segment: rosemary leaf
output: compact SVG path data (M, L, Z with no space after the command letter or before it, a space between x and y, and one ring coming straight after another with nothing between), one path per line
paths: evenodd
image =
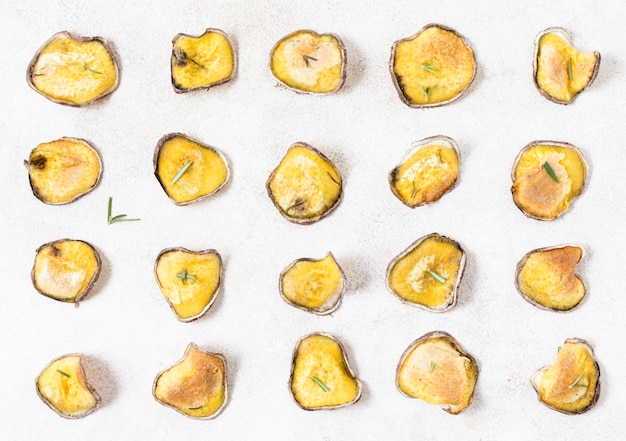
M567 72L569 80L569 81L573 81L572 64L572 59L573 58L569 57L567 63Z
M174 177L171 182L172 185L176 183L188 169L191 166L193 161L189 160L179 169L177 173Z
M102 74L102 72L95 70L89 67L84 63L83 62L83 67L86 72L87 70L95 74Z
M437 70L436 69L433 65L433 61L432 60L420 66L422 69L427 71L431 73L433 73Z
M108 201L107 212L107 222L109 225L117 222L132 221L138 221L141 219L137 218L126 218L127 214L122 214L114 216L112 216L112 197L109 197Z
M193 280L194 283L198 282L197 281L196 276L188 273L187 272L186 268L183 267L180 273L177 273L175 277L180 278L184 286L186 280L188 279Z
M446 283L446 279L437 273L429 269L426 271L436 280L440 283Z
M337 185L341 185L340 182L339 182L333 177L331 173L327 171L327 173L331 180L337 184Z
M321 380L314 376L310 376L311 380L315 382L324 392L328 392L330 390Z
M437 364L435 362L431 361L429 368L429 372L430 372L434 371L437 367Z
M422 90L424 94L425 98L426 102L427 100L428 102L430 93L438 86L436 85L428 87L422 86Z
M296 198L296 202L292 205L287 208L286 211L288 211L292 209L300 206L306 203L306 200L302 199L298 201Z
M68 378L70 377L70 375L66 373L65 372L58 369L56 371L60 374Z
M574 382L567 387L571 388L578 387L586 388L589 386L587 385L579 384L580 380L583 378L584 374L584 372L582 372Z
M543 163L543 167L552 179L557 183L559 183L558 177L556 175L554 171L548 162L547 161Z
M315 58L305 54L301 54L302 57L307 68L310 67L310 61L319 61Z

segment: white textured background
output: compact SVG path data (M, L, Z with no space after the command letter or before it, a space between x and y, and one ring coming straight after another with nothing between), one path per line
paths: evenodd
M0 17L0 178L1 226L0 283L0 440L190 440L295 439L319 441L386 440L617 439L626 427L623 416L626 392L624 257L624 198L626 63L625 5L618 1L568 0L499 1L487 7L460 0L400 1L369 0L338 3L334 1L179 1L4 0ZM466 36L476 52L479 72L469 94L447 107L424 110L409 109L396 96L387 67L392 42L413 34L430 21L448 25ZM59 30L109 39L121 61L121 87L105 101L82 110L52 103L30 89L25 80L26 67L39 46ZM431 330L448 331L479 361L480 375L473 404L458 417L402 395L395 389L395 368L402 352L412 340ZM528 219L512 204L509 172L517 152L535 138L568 141L581 148L590 166L587 189L561 219L549 223ZM385 290L384 276L387 263L416 238L435 231L459 241L469 255L458 306L450 312L434 314L405 305ZM308 227L290 224L272 207L264 182L292 142L307 141L333 159L344 179L344 200L330 217ZM353 368L364 384L363 398L355 405L335 411L305 412L293 403L287 388L292 349L299 337L316 330L332 333L346 345ZM267 69L269 50L284 35L301 28L337 33L347 46L347 83L337 94L321 97L299 95L278 87ZM189 207L174 207L152 175L152 153L159 137L176 130L222 150L232 165L232 182L215 197ZM229 362L230 399L222 414L212 421L194 421L156 403L150 392L155 375L181 358L189 341L225 355ZM48 206L33 197L22 162L37 144L66 136L89 139L101 153L105 171L94 192L67 206ZM171 246L218 249L226 263L222 295L204 318L186 325L177 321L159 292L152 271L158 251ZM588 285L588 297L579 308L565 315L543 311L525 302L512 285L516 261L533 248L575 242L587 250L579 270ZM554 361L558 347L569 337L586 338L595 349L602 373L602 392L597 407L578 417L558 414L539 403L528 380L535 370ZM461 176L457 187L435 205L410 210L389 191L386 174L399 162L413 141L438 134L454 137L462 150ZM570 106L558 106L541 97L532 84L531 65L535 34L552 25L567 28L579 50L601 52L602 64L596 82ZM76 308L38 295L29 280L36 247L65 236L92 242L103 258L103 271L93 292ZM239 68L233 81L206 92L175 95L168 79L171 39L178 33L200 34L208 27L221 28L232 38ZM298 257L320 257L331 250L347 275L349 287L338 310L330 316L315 317L285 304L277 292L278 274ZM70 352L84 352L90 377L103 398L103 407L82 420L66 421L49 410L35 394L34 378L51 359ZM140 222L106 225L107 197L114 197L113 211L143 218Z

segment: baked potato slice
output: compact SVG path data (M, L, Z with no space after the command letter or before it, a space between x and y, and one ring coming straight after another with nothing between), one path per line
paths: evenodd
M540 401L549 408L565 414L579 414L585 412L595 405L599 398L600 390L600 368L594 357L593 349L586 341L578 338L567 339L563 346L559 348L556 361L552 366L542 368L531 378L531 382L537 393Z
M412 37L397 41L393 43L389 65L393 82L401 100L410 107L419 108L436 107L450 103L458 99L467 92L476 75L477 66L474 53L468 41L459 33L447 27L437 24L428 24Z
M460 158L459 150L455 141L445 136L434 136L414 143L400 164L389 173L389 184L394 195L403 203L411 208L435 202L452 189L455 185L459 174Z
M198 319L207 312L216 299L221 285L222 271L222 262L219 253L212 249L197 251L191 251L182 247L163 249L159 254L155 263L155 276L161 292L179 321L188 322Z
M299 30L284 37L275 44L270 55L270 69L272 74L283 86L300 93L323 95L332 93L340 89L345 80L346 50L340 38L334 34L319 34L310 30Z
M40 144L30 152L29 159L24 162L29 174L29 182L34 195L43 202L52 205L67 204L92 191L100 180L102 168L99 154L90 143L82 139L64 137L57 140Z
M83 417L93 412L99 407L101 400L97 393L87 381L82 363L82 354L70 354L59 357L48 364L36 379L36 390L38 395L47 406L64 418L75 419Z
M218 29L206 29L202 35L192 36L180 33L175 36L172 42L171 69L171 80L175 92L182 93L202 89L208 89L212 87L229 81L232 77L235 70L236 60L231 42L226 34Z
M171 133L162 137L157 144L153 157L154 173L161 186L172 201L177 205L185 205L203 200L214 194L224 187L230 178L230 168L224 156L216 149L192 139L181 133Z
M119 81L119 75L117 61L106 40L100 37L80 37L67 32L61 32L56 34L40 48L28 66L27 75L28 84L36 91L50 100L61 104L78 107L90 104L110 94L117 88Z
M31 279L36 290L43 295L58 301L76 303L83 299L91 290L99 276L101 269L101 259L95 248L88 243L80 240L62 239L44 244L37 249L34 263L31 274Z
M533 141L522 149L515 160L512 172L513 183L511 190L515 204L526 216L540 220L553 220L565 213L569 208L572 201L578 197L585 187L588 167L582 153L575 147L569 143L550 141Z
M328 334L320 333L314 333L301 338L298 342L294 351L289 384L290 391L297 405L305 410L335 409L352 404L358 401L361 396L362 388L361 382L356 378L350 367L344 347L336 338Z
M386 281L388 289L405 303L435 312L443 312L449 310L455 306L457 301L457 292L463 273L465 265L465 253L457 242L439 234L433 233L419 239L392 260L387 269Z
M396 384L401 393L410 398L418 398L430 404L442 405L445 411L454 414L461 413L471 404L479 372L478 365L472 356L464 351L454 338L445 332L435 331L424 335L412 343L405 351L397 367Z
M196 419L210 419L216 417L223 409L227 401L227 370L226 359L220 354L205 352L199 349L197 345L190 343L187 348L182 360L158 374L153 385L153 396L160 403L188 417Z
M298 259L293 262L281 272L279 283L280 294L285 301L293 306L315 314L322 315L331 313L339 306L345 283L345 277L342 270L330 252L323 259L312 259L308 258Z
M601 58L599 52L584 53L579 51L571 44L569 36L566 30L561 28L550 28L540 32L535 41L535 49L533 65L533 75L535 85L540 93L549 100L559 104L567 105L573 102L577 96L593 82L599 70Z
M518 291L528 302L543 309L555 311L568 311L579 305L586 295L586 288L584 282L575 272L576 266L582 258L584 253L582 247L571 245L563 245L538 249L527 253L517 265L515 284Z
M300 224L308 224L318 221L332 212L340 202L342 195L342 179L335 167L328 158L315 148L305 143L300 142L292 145L277 167L272 172L266 183L266 187L270 198L283 217L292 222Z

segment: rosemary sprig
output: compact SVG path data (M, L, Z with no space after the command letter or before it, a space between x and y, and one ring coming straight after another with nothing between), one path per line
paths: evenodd
M330 390L321 380L314 376L310 376L311 380L315 382L323 391L323 392L327 392Z
M176 277L181 279L183 285L184 285L186 280L188 279L192 280L196 284L197 280L196 276L188 273L187 272L186 268L183 267L181 271L181 272L176 274Z
M426 102L427 100L428 102L430 93L438 86L436 85L428 87L425 86L422 86L422 90L424 94Z
M588 386L589 385L579 384L579 383L582 378L583 378L584 374L584 372L582 372L574 382L567 387L571 388L578 387L587 388Z
M134 221L138 221L141 219L137 218L126 218L127 214L122 214L114 216L112 216L112 197L109 197L108 202L107 218L107 222L109 225L115 223L115 222Z
M83 63L83 67L85 71L89 71L96 74L102 74L102 72L95 70L87 66L87 64Z
M436 280L440 283L446 283L446 279L434 271L430 269L428 269L427 272Z
M300 206L306 203L306 200L304 199L299 199L301 200L296 199L296 202L292 205L287 208L286 211L288 211L292 209Z
M315 58L305 54L301 54L302 57L304 61L306 67L309 68L310 66L310 61L319 61Z
M569 81L573 81L572 64L572 59L573 58L569 57L567 63L567 72L569 80Z
M61 370L57 369L56 371L60 374L68 378L70 378L70 375Z
M326 173L327 173L331 180L337 184L337 185L341 185L340 182L339 182L333 177L331 173L327 171Z
M192 164L193 160L189 160L179 169L177 173L174 177L171 182L171 185L175 184L182 176L188 169Z
M548 162L547 161L543 163L543 167L552 179L557 183L559 183L558 177L556 175L554 171Z
M427 71L431 73L433 73L436 71L436 67L434 67L432 59L426 63L422 65L421 66L422 69Z
M184 66L188 60L189 61L192 62L203 70L206 70L206 68L198 62L192 58L188 56L186 52L182 49L179 47L175 47L173 51L173 55L176 60L176 61L179 66Z
M431 361L429 368L429 372L430 372L434 371L437 367L437 364L435 362Z

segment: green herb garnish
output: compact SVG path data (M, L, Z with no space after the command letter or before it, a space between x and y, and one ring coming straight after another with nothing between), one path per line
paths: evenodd
M103 74L101 73L103 72L97 71L89 67L84 63L83 62L83 67L85 71L89 71L96 74Z
M409 197L409 199L412 199L414 197L416 190L415 181L412 181L412 191Z
M138 221L141 219L137 218L126 218L127 214L122 214L114 216L112 216L112 197L109 197L108 204L107 216L107 220L108 224L112 224L116 222L133 221Z
M197 281L196 276L188 273L187 272L186 268L183 267L181 271L181 272L176 274L176 277L181 279L181 280L184 286L185 280L189 279L194 281L192 282L196 283Z
M438 86L436 85L429 87L422 86L422 90L424 94L425 98L426 102L427 100L428 102L430 93Z
M310 61L319 61L315 58L305 54L301 54L302 57L307 68L310 67Z
M444 283L446 283L446 279L437 273L429 269L427 271L434 279L443 284Z
M69 377L71 376L66 373L58 369L56 371L60 374L68 378L71 378Z
M582 378L583 378L584 374L584 372L582 372L574 382L567 387L571 388L578 387L587 388L588 386L589 385L579 384L579 383Z
M287 208L286 211L288 211L292 209L300 206L306 203L306 200L304 199L299 199L301 200L296 199L296 202L292 205Z
M436 69L433 64L433 62L432 60L420 66L422 67L421 68L431 73L433 73L437 70Z
M543 167L552 179L557 183L559 183L559 181L554 171L548 162L547 161L543 163Z
M177 173L174 177L171 182L172 185L176 183L188 169L191 166L193 161L189 160L179 169Z
M185 66L186 62L189 61L193 63L199 67L204 70L206 70L206 68L195 60L187 55L187 54L184 50L179 47L175 47L173 51L173 55L175 59L177 64L180 66Z
M335 179L334 178L331 173L327 171L327 173L331 180L337 184L337 185L341 185L340 182L339 182Z
M198 410L202 408L204 406L200 405L202 406L194 407L189 407L188 410Z
M437 367L437 364L435 362L431 361L429 368L429 372L430 372L434 371Z
M573 79L572 66L572 59L573 58L569 57L567 63L567 72L569 80L571 81L575 80Z
M311 380L315 382L324 392L328 392L330 390L321 380L314 376L310 376Z

